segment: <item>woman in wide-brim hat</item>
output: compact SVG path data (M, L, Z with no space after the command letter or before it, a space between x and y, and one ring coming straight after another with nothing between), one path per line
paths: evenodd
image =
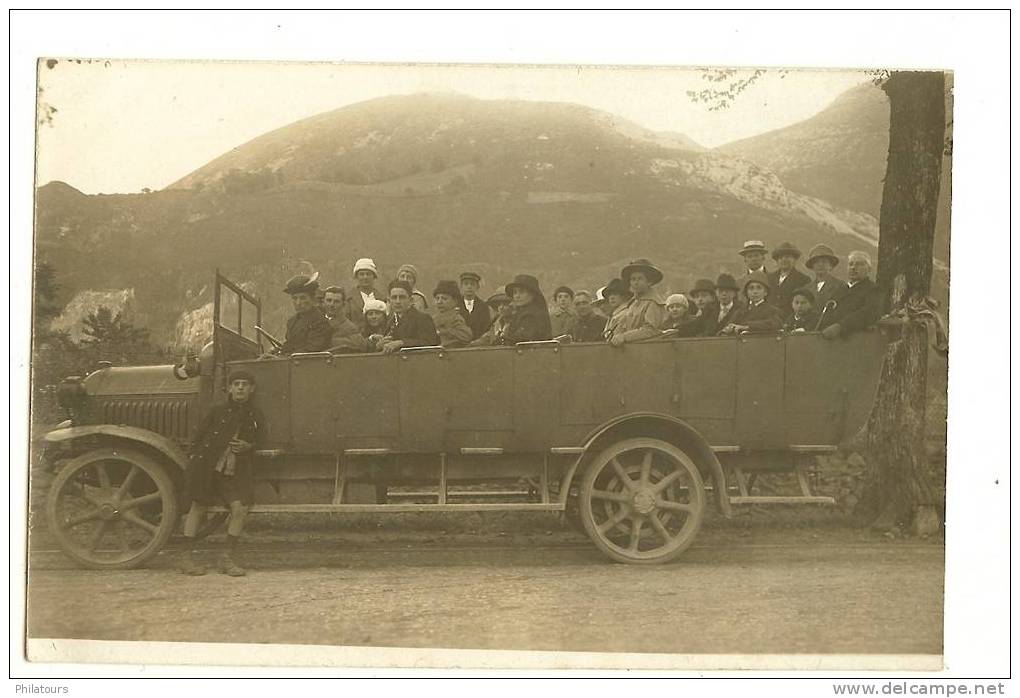
M663 279L663 273L648 260L643 258L632 261L621 270L620 278L629 284L631 274L635 272L642 272L651 287L657 284Z
M838 266L840 260L829 246L824 244L817 244L809 252L808 258L805 265L808 269L814 270L815 263L819 260L827 260L830 266L830 270Z
M666 317L665 305L650 288L662 280L662 272L646 259L638 259L625 266L621 272L621 278L629 284L633 297L617 309L610 318L606 326L605 335L612 346L620 346L626 343L642 341L659 336Z
M514 312L503 338L504 344L514 344L519 342L551 340L551 322L546 301L542 293L537 279L533 276L519 273L505 288L506 295L512 299Z

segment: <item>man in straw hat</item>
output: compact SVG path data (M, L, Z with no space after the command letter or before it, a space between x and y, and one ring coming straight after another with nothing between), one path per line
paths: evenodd
M245 576L245 570L237 564L235 557L238 540L243 530L248 507L252 504L253 484L252 460L254 448L263 430L263 415L252 403L255 386L255 376L247 370L237 370L229 375L227 391L227 401L213 406L200 423L194 439L186 472L191 505L184 523L184 536L188 542L180 560L180 572L194 576L206 574L205 567L196 560L196 543L199 529L210 506L224 504L230 509L227 531L227 546L221 559L221 572L231 576Z
M387 300L376 293L374 286L379 277L377 268L372 258L361 258L355 262L352 273L356 284L348 299L346 316L353 322L358 323L362 320L365 300L372 299Z
M659 297L652 291L652 287L660 282L663 277L662 272L646 259L636 259L621 270L621 279L628 284L633 297L615 311L606 326L605 335L610 344L618 347L624 344L642 341L660 336L660 332L666 316L665 306Z
M796 263L802 254L796 246L789 242L784 242L771 251L771 256L777 263L778 269L767 274L770 287L769 302L780 310L785 318L792 312L791 307L792 295L794 291L810 283L810 277L796 269Z
M845 282L830 273L839 263L839 259L828 245L818 244L811 249L805 266L814 273L815 277L811 284L811 288L815 296L815 308L820 314L826 303L837 293L847 288Z
M324 351L329 348L333 330L316 300L319 285L317 280L318 272L310 276L300 275L294 276L287 282L284 292L290 295L295 314L288 319L285 340L273 353L287 355L295 353Z
M743 289L750 274L756 272L769 273L764 264L769 251L764 242L760 240L746 240L739 252L743 260L743 268L736 280L739 289Z
M480 337L487 331L493 321L488 304L482 301L478 294L482 277L477 272L467 271L460 274L459 279L459 290L461 298L459 306L459 311L472 333L472 340Z

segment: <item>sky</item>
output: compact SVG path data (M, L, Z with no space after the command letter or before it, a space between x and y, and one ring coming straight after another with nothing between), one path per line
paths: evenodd
M86 193L128 193L167 186L225 152L264 133L309 116L380 96L424 92L453 92L485 99L515 99L573 102L610 112L650 129L684 133L706 146L713 147L795 123L822 111L838 95L868 78L860 71L806 70L767 73L727 109L714 112L690 100L686 91L706 88L703 69L666 68L386 65L180 61L63 61L39 66L39 126L37 134L37 184L60 180Z

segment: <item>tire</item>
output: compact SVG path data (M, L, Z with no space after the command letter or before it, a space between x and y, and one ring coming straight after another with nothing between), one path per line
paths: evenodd
M655 438L631 438L611 445L596 456L586 469L579 495L580 515L585 531L599 549L614 561L633 564L661 564L675 559L692 544L703 522L707 499L701 475L694 461L683 451L670 443Z
M70 460L51 483L46 509L49 527L64 552L83 566L95 569L128 569L140 566L157 554L172 534L177 521L177 498L173 480L161 464L146 454L129 448L110 447L95 449Z

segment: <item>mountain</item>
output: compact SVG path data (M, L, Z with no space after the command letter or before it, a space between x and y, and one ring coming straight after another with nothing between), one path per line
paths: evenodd
M785 186L794 191L825 200L847 209L863 212L877 218L880 210L888 147L889 103L884 91L869 82L848 90L815 116L787 127L723 145L716 150L723 154L748 160L775 172Z
M209 317L210 285L215 268L248 285L264 300L266 328L281 335L290 306L281 291L286 278L310 263L325 281L350 286L350 270L356 257L373 256L387 281L402 262L413 262L423 271L419 286L429 294L435 282L470 267L483 275L483 293L490 293L518 273L535 273L546 290L562 283L592 289L606 283L631 259L648 256L664 270L663 292L688 288L696 278L739 269L737 251L745 239L788 240L806 250L816 242L828 242L840 255L861 247L874 251L878 225L873 217L792 189L778 174L756 163L705 150L681 134L655 133L609 114L573 104L482 100L453 95L420 94L371 100L305 119L242 144L157 193L85 196L58 182L37 189L37 258L54 264L65 301L78 292L134 289L136 307L144 308L154 340L192 345Z

